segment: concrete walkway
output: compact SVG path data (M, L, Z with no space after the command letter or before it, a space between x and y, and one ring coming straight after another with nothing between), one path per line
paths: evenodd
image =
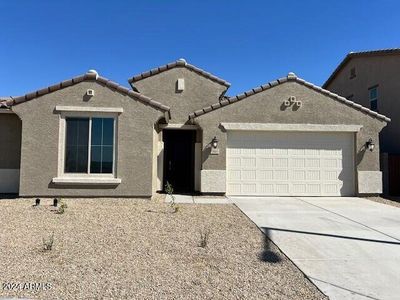
M180 204L178 203L185 204L232 204L232 203L229 198L222 196L209 197L207 196L196 196L188 195L174 194L175 199L175 203ZM170 199L168 195L167 194L165 201L165 202L169 203Z
M231 198L231 200L268 235L272 240L320 289L332 299L400 299L400 209L386 205L359 198L262 197L256 198Z

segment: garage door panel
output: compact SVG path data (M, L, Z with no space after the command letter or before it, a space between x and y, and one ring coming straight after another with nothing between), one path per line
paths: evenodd
M352 195L354 191L354 180L353 135L349 133L321 133L259 132L241 131L236 132L228 131L227 161L227 193L231 195L275 195L288 196L292 195L307 196L325 196Z
M257 168L260 169L268 169L273 167L273 158L258 157L257 160Z

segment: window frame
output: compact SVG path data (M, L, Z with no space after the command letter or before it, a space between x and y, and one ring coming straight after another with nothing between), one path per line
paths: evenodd
M122 110L123 109L117 109L113 111L109 109L94 111L85 111L69 110L68 109L60 111L59 118L60 123L59 130L58 166L58 170L57 174L58 178L108 178L110 179L117 178L117 164L118 142L118 117ZM66 128L67 118L88 118L89 120L88 152L88 159L87 172L83 173L69 172L65 172L66 150ZM91 153L92 125L92 118L111 118L114 120L113 127L113 162L112 173L90 173Z
M369 87L368 90L369 108L374 111L379 112L379 98L378 89L379 85L376 85ZM372 99L371 98L371 91L375 89L376 91L376 97ZM376 110L373 110L371 104L372 101L376 101Z

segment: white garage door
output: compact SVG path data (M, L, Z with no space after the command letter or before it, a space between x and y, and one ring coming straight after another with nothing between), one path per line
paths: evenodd
M345 196L354 195L354 170L353 133L297 132L234 131L228 131L227 160L227 195L257 195L286 196Z

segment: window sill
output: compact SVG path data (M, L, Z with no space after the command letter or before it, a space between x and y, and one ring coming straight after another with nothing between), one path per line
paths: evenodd
M59 185L118 185L122 182L120 178L110 178L90 177L56 177L52 179L52 183Z

